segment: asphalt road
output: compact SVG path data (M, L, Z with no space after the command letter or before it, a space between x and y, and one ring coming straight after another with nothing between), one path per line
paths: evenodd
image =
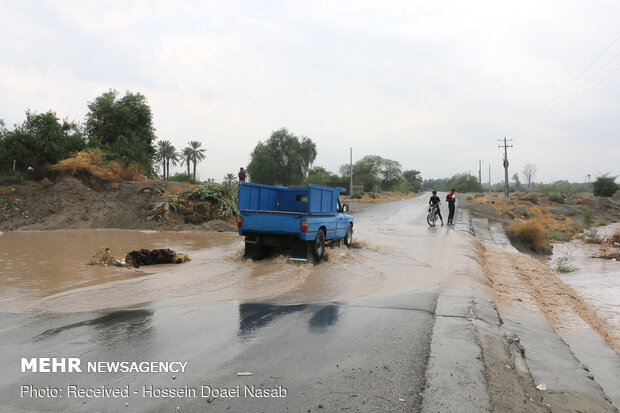
M481 328L500 328L492 303L473 286L459 260L468 259L462 250L440 251L431 239L457 237L458 233L446 228L428 228L425 221L427 196L417 198L381 204L354 205L352 211L356 220L355 236L370 239L397 254L411 253L411 233L415 232L417 241L435 246L420 255L446 254L453 267L439 268L437 284L422 283L419 289L410 288L341 301L321 301L281 305L276 297L258 302L221 301L217 302L190 302L180 299L167 299L129 308L113 308L103 311L60 313L38 312L0 314L0 357L3 371L0 377L0 412L60 411L65 412L178 412L232 411L247 412L349 412L490 411L492 405L479 335ZM140 372L112 373L85 371L89 361L141 361L187 362L184 372ZM76 357L81 359L82 372L62 373L21 372L21 359L34 357ZM89 397L70 395L69 389L97 389L102 387L128 389L128 397ZM442 260L422 262L407 268L406 260L401 260L402 273L415 280L418 268L431 267ZM175 388L188 392L182 397L155 397ZM54 390L62 397L34 397ZM513 411L535 411L540 406L532 404L531 409ZM504 344L498 339L497 347L504 351ZM260 391L272 397L256 397Z

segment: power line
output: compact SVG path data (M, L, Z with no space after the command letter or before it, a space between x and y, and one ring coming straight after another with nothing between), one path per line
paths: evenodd
M545 106L538 115L537 115L521 128L517 130L517 134L526 131L541 121L553 107L560 103L577 90L582 87L584 82L566 96L561 99L561 102L556 103L556 100L560 98L571 86L593 66L620 38L620 34L584 69ZM605 64L595 74L612 61L619 55L617 54ZM588 78L589 80L593 75Z

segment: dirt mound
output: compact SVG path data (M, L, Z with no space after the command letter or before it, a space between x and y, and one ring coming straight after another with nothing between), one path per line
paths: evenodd
M183 183L154 180L138 182L132 181L99 183L95 186L91 186L71 177L66 177L55 183L28 182L10 187L0 188L1 194L8 201L0 207L0 231L23 229L34 230L65 229L136 229L159 230L235 230L234 225L227 226L216 223L205 225L205 220L194 223L169 209L170 193L177 193L190 190L192 186Z

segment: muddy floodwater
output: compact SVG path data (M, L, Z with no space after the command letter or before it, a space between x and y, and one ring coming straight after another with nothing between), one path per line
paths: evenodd
M457 233L439 235L425 242L409 233L406 238L379 229L371 239L356 237L353 248L331 247L326 250L326 261L318 265L292 262L283 256L276 256L257 262L243 258L243 239L235 233L177 232L153 232L118 230L63 230L57 231L6 232L0 236L0 311L79 311L127 306L169 298L203 301L244 300L263 300L287 304L344 300L361 296L426 288L444 281L450 265L433 252L448 248L454 252L465 246ZM192 261L184 264L143 267L138 269L122 267L105 267L88 265L90 258L98 248L110 247L113 257L122 258L129 251L142 248L168 248L190 255ZM434 229L420 227L412 230L423 235Z

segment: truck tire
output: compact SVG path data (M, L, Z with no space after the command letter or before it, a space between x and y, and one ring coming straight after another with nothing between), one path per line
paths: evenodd
M346 247L350 248L350 247L352 243L352 236L353 232L352 228L352 224L349 224L347 231L344 238L344 243Z
M254 260L259 260L263 258L264 253L262 244L259 242L253 243L245 242L245 249L244 256L250 258Z
M315 259L317 263L321 261L324 255L325 249L325 229L320 229L317 234L316 240L312 243L312 252Z

